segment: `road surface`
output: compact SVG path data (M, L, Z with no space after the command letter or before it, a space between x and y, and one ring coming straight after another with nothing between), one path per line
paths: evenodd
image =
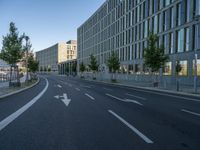
M0 100L0 150L200 150L200 99L196 97L165 93L126 87L110 85L61 76L42 76L38 85L26 91Z

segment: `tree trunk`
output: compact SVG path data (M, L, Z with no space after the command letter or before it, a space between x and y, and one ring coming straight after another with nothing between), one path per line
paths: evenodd
M11 86L12 76L12 64L10 67L10 75L9 82L9 86Z

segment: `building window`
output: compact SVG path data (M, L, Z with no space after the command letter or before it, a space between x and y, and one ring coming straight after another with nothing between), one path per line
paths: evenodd
M174 24L174 7L171 7L170 10L170 28L173 28Z
M190 43L189 38L189 28L185 28L185 43L184 41L185 45L185 51L189 51L189 47Z
M181 70L178 74L180 76L187 76L188 74L188 62L185 60L181 61L179 61L180 64L182 69Z
M163 44L165 52L165 54L169 54L169 52L167 44L167 34L165 35L163 35Z
M157 34L158 32L158 18L157 14L154 18L154 34Z
M177 52L183 52L184 50L184 29L180 29L182 30L178 30L177 33Z
M189 22L190 20L190 9L191 11L190 6L191 1L189 0L187 0L186 3L185 8L186 6L186 22Z
M164 11L163 14L163 31L166 31L167 27L167 11Z
M200 59L197 59L197 75L200 76ZM192 70L194 76L195 70L194 71L195 68L195 60L193 60L193 72Z
M169 50L170 48L169 53L172 54L173 52L173 48L174 46L173 41L174 43L174 38L173 33L170 33L169 36Z
M164 73L162 74L167 75L172 75L172 62L167 62L166 64L165 62Z
M181 3L178 3L177 6L177 24L176 22L177 26L181 25Z

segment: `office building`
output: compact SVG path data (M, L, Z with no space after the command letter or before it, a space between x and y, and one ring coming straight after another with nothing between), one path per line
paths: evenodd
M200 77L200 16L200 0L106 0L95 13L78 28L78 65L82 62L89 64L89 55L93 54L95 55L101 67L106 67L106 63L111 51L115 51L118 55L121 63L121 70L128 74L146 74L146 68L144 65L144 50L147 45L147 41L150 31L159 36L159 45L164 45L166 55L169 55L170 59L161 73L167 77L174 77L176 73L175 68L177 61L179 61L182 67L182 69L178 76L183 77L186 82L190 83L194 74L195 54L197 54L197 72Z
M58 64L65 61L70 60L76 59L77 57L77 42L74 40L72 40L65 43L58 43L46 49L36 52L36 60L39 61L39 66L40 70L48 70L46 69L51 68L51 71L56 72L58 72Z

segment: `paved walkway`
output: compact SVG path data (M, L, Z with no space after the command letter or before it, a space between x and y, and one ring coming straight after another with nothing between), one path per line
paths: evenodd
M0 95L3 95L13 91L15 89L13 88L9 88L9 82L1 82L0 85ZM20 77L20 82L23 83L24 83L26 79L26 75L24 75L21 79Z

